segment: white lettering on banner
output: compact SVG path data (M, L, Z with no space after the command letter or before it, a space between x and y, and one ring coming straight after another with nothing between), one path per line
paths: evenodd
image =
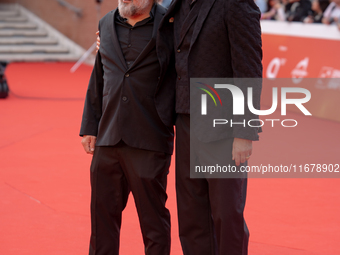
M340 70L338 70L332 67L328 67L324 66L326 67L322 67L322 69L321 69L319 77L322 78L340 78Z
M291 73L292 77L292 81L296 84L300 83L303 79L303 78L307 76L308 74L307 70L309 62L309 58L307 56L306 58L300 61L296 66Z
M280 45L279 48L280 51L286 52L288 49L288 47L283 45Z
M322 78L332 78L332 75L334 68L330 67L323 66L325 67L321 67L323 68L321 69L319 77Z
M332 76L332 78L340 78L340 70L334 70Z
M283 59L278 58L274 58L269 64L267 68L266 73L267 78L274 79L276 78L280 69L280 67L286 63L286 59L282 58Z
M340 70L334 69L336 68L330 67L325 66L321 69L319 77L322 79L318 79L315 85L316 88L320 89L339 90L340 90Z

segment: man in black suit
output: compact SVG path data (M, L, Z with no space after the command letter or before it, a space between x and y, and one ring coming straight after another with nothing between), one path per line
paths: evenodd
M174 0L170 6L160 25L157 41L157 47L161 49L158 53L160 59L170 60L175 52L175 65L177 74L176 89L176 112L178 113L176 123L176 181L177 201L180 239L184 255L248 255L249 232L243 216L245 204L247 184L247 178L205 179L190 179L190 78L253 78L250 85L248 80L243 80L236 84L246 96L248 86L253 87L253 104L256 109L260 109L260 104L262 69L262 49L260 21L260 12L253 0ZM238 166L246 164L252 153L252 141L258 140L259 128L255 127L236 125L224 132L212 134L203 142L207 145L201 147L215 148L222 144L224 150L224 165ZM224 119L231 119L235 122L246 121L259 118L246 109L244 115L232 116L232 105ZM204 152L199 152L198 159L203 161Z
M96 255L119 254L119 241L122 212L125 208L130 190L134 197L145 247L145 255L166 255L170 253L170 214L165 205L167 198L166 190L167 178L173 146L174 102L175 91L174 84L175 77L170 59L160 59L158 52L163 49L156 47L157 28L165 13L165 9L151 0L119 0L118 9L110 12L102 18L99 24L101 39L101 47L96 57L96 61L89 83L85 103L80 133L85 151L93 155L91 167L91 226L90 255Z
M162 58L170 58L170 51L175 52L175 61L177 75L176 90L176 111L178 115L176 122L176 183L179 229L179 234L184 255L244 255L248 253L248 246L249 232L243 216L246 194L247 178L203 179L190 179L190 132L190 78L259 78L252 83L254 108L259 109L260 103L262 68L262 53L260 19L260 12L253 0L174 0L162 21L159 29L160 39L157 43L161 46L168 46L172 50L160 52ZM224 154L225 165L239 166L246 163L252 152L252 141L258 140L259 128L237 125L222 134L218 133L210 135L210 141L203 141L212 149L222 143L225 149ZM246 121L259 118L247 109L243 116L233 116L231 108L225 119L233 119L236 123L241 119ZM246 96L248 82L236 84ZM205 152L198 152L198 162L207 160L201 157Z

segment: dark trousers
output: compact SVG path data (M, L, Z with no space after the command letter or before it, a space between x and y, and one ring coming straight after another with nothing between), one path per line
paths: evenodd
M170 252L170 215L168 210L165 206L167 198L166 190L167 182L167 176L170 164L171 155L164 153L132 148L122 142L115 146L96 147L93 157L91 167L91 226L90 255L118 255L122 214L127 202L128 196L131 190L134 197L144 243L146 255L168 255Z
M244 220L243 214L245 203L247 182L247 178L235 178L213 179L209 178L197 179L190 178L190 115L179 114L176 123L176 183L179 229L179 235L184 255L246 255L248 248L249 231ZM223 141L227 144L225 152L227 163L235 165L231 158L233 138ZM202 152L199 156L201 157L206 153Z

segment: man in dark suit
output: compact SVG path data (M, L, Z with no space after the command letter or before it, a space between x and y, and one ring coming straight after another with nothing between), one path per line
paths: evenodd
M262 58L260 19L260 12L253 0L174 0L162 21L159 29L160 39L157 43L162 47L168 46L171 50L159 52L161 58L170 58L171 52L175 52L176 71L178 75L176 85L176 111L178 115L176 122L176 183L179 229L179 234L184 255L247 255L249 233L243 215L245 203L247 183L247 178L204 179L190 179L190 78L260 78L252 86L254 107L259 110L261 89L262 66L261 62ZM246 163L252 152L252 141L258 140L258 128L238 125L221 134L212 135L206 146L214 148L222 142L225 149L224 156L226 165L239 166ZM246 121L259 118L247 109L243 116L233 116L231 108L229 116L225 116L226 119L232 119L237 122L241 118ZM246 96L248 82L237 84ZM206 159L200 157L205 154L199 151L198 162Z
M93 155L91 167L91 226L90 255L96 255L119 254L119 241L122 212L125 208L130 190L134 197L145 247L145 255L165 255L170 253L170 217L169 212L165 205L167 199L166 188L171 155L173 150L174 99L175 91L174 84L175 77L170 59L160 59L157 53L162 49L156 48L156 39L158 26L165 13L165 9L151 0L119 0L118 9L110 12L102 18L99 24L101 39L101 48L97 54L94 68L89 83L85 103L80 133L85 151Z
M248 246L249 232L243 216L245 204L247 184L247 178L205 179L190 179L190 78L258 78L251 82L243 81L236 84L246 96L247 87L251 85L253 89L253 103L255 108L259 109L260 103L262 68L262 50L260 21L260 12L253 0L174 0L170 6L160 25L157 43L159 58L169 61L175 52L175 64L177 73L176 92L176 110L178 114L176 122L176 183L179 229L179 234L184 255L248 255ZM218 133L210 135L209 140L204 141L210 149L223 144L225 165L239 166L246 163L252 152L252 141L258 140L260 130L256 127L237 125L222 134ZM241 119L246 121L259 118L246 109L244 115L232 116L233 109L229 109L227 119L232 119L237 123ZM198 157L200 161L206 158Z

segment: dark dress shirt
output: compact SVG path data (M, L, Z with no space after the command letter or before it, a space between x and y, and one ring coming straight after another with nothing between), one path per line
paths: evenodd
M152 38L153 27L154 23L154 19L155 5L151 11L149 17L137 23L133 26L126 22L128 20L120 16L118 11L116 12L115 21L117 35L121 48L123 54L128 67L128 69L131 65L137 58Z

